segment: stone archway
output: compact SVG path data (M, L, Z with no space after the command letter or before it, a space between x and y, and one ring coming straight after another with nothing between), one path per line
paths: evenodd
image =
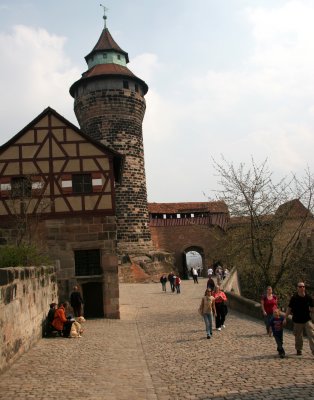
M190 274L191 268L195 267L198 270L200 270L200 276L204 276L205 264L205 257L204 250L202 247L196 246L189 246L184 250L182 259L183 275L184 278L188 278L192 275Z

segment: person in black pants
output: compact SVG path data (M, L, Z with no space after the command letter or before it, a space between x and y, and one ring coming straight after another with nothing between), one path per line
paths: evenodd
M174 274L175 273L171 272L170 273L168 276L168 280L170 284L171 291L174 292L175 290L174 280L175 280Z
M225 318L226 314L225 310L225 306L227 299L225 294L222 290L221 292L219 285L218 287L217 285L215 291L213 295L215 299L216 315L216 329L221 332L221 328L225 328Z
M74 315L76 317L84 316L82 314L82 306L84 303L81 295L78 289L78 286L74 286L73 289L73 291L70 296L70 303L73 309Z

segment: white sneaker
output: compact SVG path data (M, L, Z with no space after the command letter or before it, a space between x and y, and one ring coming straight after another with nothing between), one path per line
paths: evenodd
M226 328L226 326L224 325L221 326L224 328Z
M217 328L218 331L221 331L221 328Z

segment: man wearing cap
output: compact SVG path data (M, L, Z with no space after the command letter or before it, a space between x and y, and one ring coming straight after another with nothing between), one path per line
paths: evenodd
M314 305L313 298L305 292L305 283L300 281L297 285L297 292L291 298L285 315L284 322L285 323L288 316L292 314L293 327L293 331L295 336L295 347L298 356L302 356L303 340L303 330L305 329L307 336L309 340L309 344L313 355L314 355L314 325L311 319L311 315L314 311Z

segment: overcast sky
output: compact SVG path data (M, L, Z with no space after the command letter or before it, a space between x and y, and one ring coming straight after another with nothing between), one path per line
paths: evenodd
M101 1L109 8L107 25L114 39L129 54L130 62L127 66L150 87L146 96L147 108L143 126L148 197L149 202L173 202L206 201L207 197L213 197L217 179L211 163L211 157L218 159L222 153L227 160L237 163L250 161L252 156L257 162L267 158L272 169L279 177L292 171L300 174L308 164L313 170L314 129L314 0L308 0L61 0L0 0L0 144L5 143L48 106L52 108L78 126L73 110L73 100L68 91L70 86L87 69L84 58L94 47L103 29Z

